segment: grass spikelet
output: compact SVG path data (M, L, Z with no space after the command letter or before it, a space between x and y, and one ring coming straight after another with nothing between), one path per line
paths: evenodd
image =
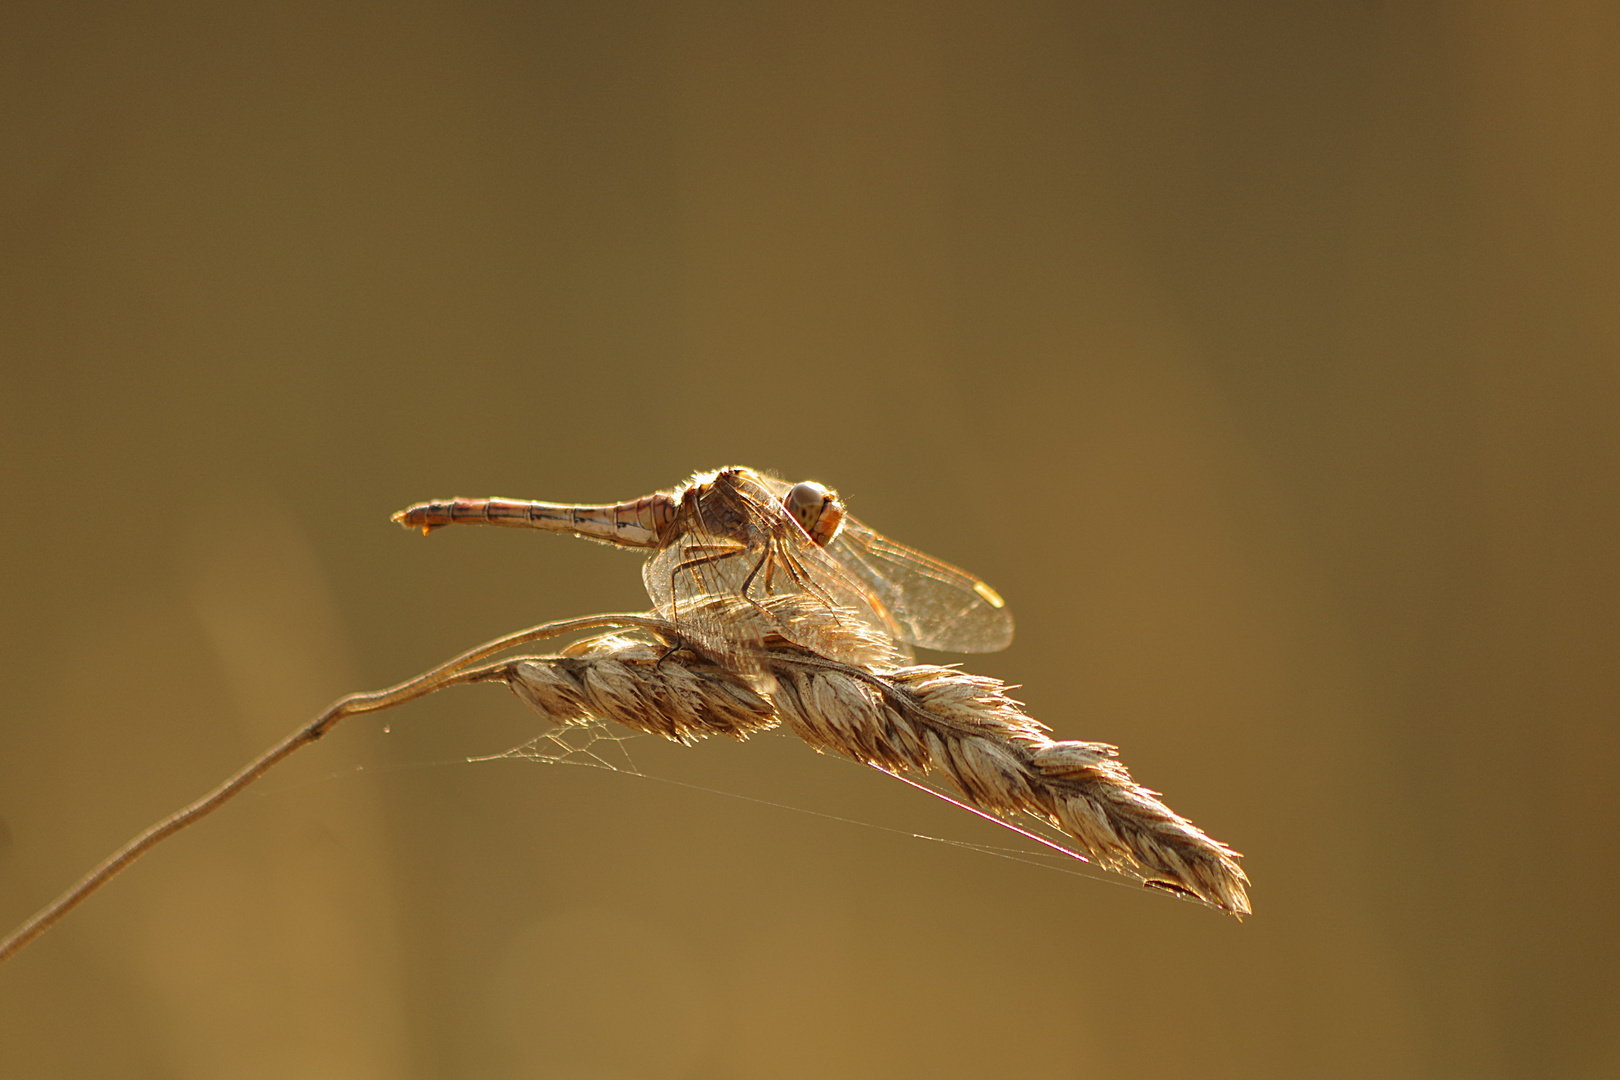
M779 723L771 702L741 677L719 667L689 649L666 657L670 650L626 635L613 634L578 643L557 657L529 657L512 661L497 670L518 696L538 712L559 724L583 724L599 718L687 745L712 734L744 739L753 732L775 727Z
M1155 792L1136 784L1111 745L1050 739L1044 726L1027 715L999 681L933 665L912 666L879 675L782 651L774 653L778 690L773 698L786 724L814 747L897 772L938 773L973 807L1004 817L1026 814L1063 832L1100 865L1239 915L1248 913L1247 881L1234 850L1212 839L1165 805Z

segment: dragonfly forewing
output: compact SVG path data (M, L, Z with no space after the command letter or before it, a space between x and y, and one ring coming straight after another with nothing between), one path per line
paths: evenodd
M855 520L846 518L844 527L827 550L875 594L899 628L899 637L910 644L943 651L977 653L1005 649L1013 637L1013 619L1000 595L981 580L957 568L881 536Z
M846 514L837 533L824 551L873 598L895 637L906 644L951 652L995 652L1011 643L1015 624L1000 595L981 579L956 567L887 538ZM793 485L762 475L759 481L778 498L785 498Z

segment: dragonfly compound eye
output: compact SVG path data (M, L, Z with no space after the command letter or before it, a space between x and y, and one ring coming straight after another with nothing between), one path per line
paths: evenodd
M805 481L794 485L783 499L784 507L793 515L817 546L824 546L836 536L844 515L843 508L835 493L815 482Z

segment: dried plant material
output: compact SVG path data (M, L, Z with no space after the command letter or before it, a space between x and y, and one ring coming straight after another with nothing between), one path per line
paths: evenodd
M490 677L504 678L521 698L552 721L571 725L605 719L686 744L712 733L740 738L782 722L813 747L898 774L941 775L971 807L1008 819L1024 813L1072 838L1081 853L1105 867L1240 916L1250 911L1239 855L1167 807L1154 792L1135 783L1112 745L1052 739L997 680L935 665L865 667L832 661L779 637L766 638L765 663L773 683L768 691L680 641L672 627L661 630L650 619L642 634L611 634L579 643L559 657L524 658L491 668ZM857 638L877 636L852 619L839 631ZM851 644L881 650L881 640Z
M1108 868L1240 916L1250 911L1238 853L1207 836L1130 778L1112 745L1051 740L999 681L933 665L898 666L902 652L880 628L818 597L778 596L761 602L733 595L699 598L686 614L716 627L743 620L780 629L763 635L760 652L739 665L727 650L708 649L682 636L674 622L655 614L616 614L557 621L498 638L387 690L346 696L272 746L210 792L143 830L0 941L2 964L159 843L211 814L295 751L316 741L347 716L394 707L453 685L503 680L529 705L559 725L582 725L604 720L686 744L716 733L740 739L784 722L818 751L835 753L900 775L939 773L955 788L967 807L1005 818L1026 814L1072 837L1080 854ZM556 655L480 663L529 642L610 627L620 631L582 641ZM839 660L800 645L810 630Z
M141 831L0 941L0 964L9 959L160 843L216 811L291 754L316 741L348 716L395 707L449 686L488 680L504 665L474 667L479 661L534 641L611 626L644 628L659 633L669 624L636 614L594 616L553 622L494 639L428 671L382 691L347 695L276 743L208 793Z
M779 722L770 700L753 689L748 680L684 650L676 657L668 648L621 635L610 635L581 642L556 658L528 658L511 662L505 677L516 694L539 713L560 724L581 724L601 719L687 745L711 734L743 739L755 731L776 727Z
M1236 915L1248 914L1247 881L1234 850L1214 840L1164 804L1156 793L1135 783L1112 745L1051 739L996 680L931 665L910 666L882 676L861 673L846 666L800 662L777 665L778 690L773 698L787 726L815 747L895 772L940 773L973 807L1007 818L1022 812L1061 831L1101 866L1132 876L1151 886L1181 892Z

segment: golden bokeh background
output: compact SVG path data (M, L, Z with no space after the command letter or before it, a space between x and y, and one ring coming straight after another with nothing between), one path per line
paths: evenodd
M1612 1077L1620 1071L1620 717L1619 8L1595 2L1214 4L9 4L0 9L0 476L8 521L0 542L0 917L13 926L139 828L195 796L342 692L383 687L492 636L552 618L646 606L633 555L535 533L469 529L411 538L386 519L410 501L464 494L594 501L634 497L727 462L835 484L864 521L993 581L1020 620L1013 648L967 665L1009 681L1060 737L1113 741L1139 779L1247 858L1257 913L1245 924L1173 899L909 837L1004 844L1000 830L780 736L692 749L628 744L646 778L477 758L534 738L540 723L500 689L466 688L343 726L219 814L167 843L0 971L0 1076L19 1077Z

